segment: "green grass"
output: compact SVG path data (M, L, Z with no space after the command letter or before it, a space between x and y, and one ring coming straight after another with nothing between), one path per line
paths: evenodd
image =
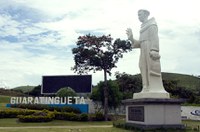
M200 121L196 121L186 120L181 122L186 126L187 126L187 131L185 132L192 132L196 131L197 132L199 130L200 132Z
M171 80L178 81L178 87L182 87L186 88L190 90L194 90L195 91L200 89L200 78L192 75L181 74L177 73L170 73L162 72L162 79L165 80ZM141 77L141 75L140 74L138 74L134 76L138 76Z
M112 122L110 121L104 122L106 121L98 122L95 121L91 122L80 122L68 121L58 120L54 120L50 122L40 123L22 123L17 121L17 118L3 118L5 119L0 119L0 127L13 127L28 126L70 126L85 125L112 125Z
M6 96L0 95L0 103L9 103L10 101L10 97L8 96Z
M100 122L77 122L67 121L55 120L51 122L43 123L22 123L18 122L16 118L12 119L4 118L5 119L0 119L0 127L11 127L11 128L12 129L5 129L7 128L1 129L0 130L0 131L7 132L36 132L34 131L41 132L131 132L129 131L117 128L111 127L102 127L102 125L112 125L112 123L111 121L105 122L104 121ZM72 126L72 128L48 128L48 126L68 126ZM29 126L35 127L40 126L40 127L44 126L47 126L47 128L12 128L12 127L27 127ZM79 125L79 127L83 126L87 127L88 126L95 126L95 128L89 128L91 127L85 128L78 128Z
M191 127L198 126L199 125L200 127L200 121L195 121L189 120L185 120L181 122L183 122L183 124L184 124Z
M2 131L5 132L36 132L34 131L41 132L131 132L126 130L125 130L112 127L110 128L77 128L73 129L63 128L44 128L40 129L42 128L32 129L8 129L10 130L6 129L3 129ZM1 129L0 130L1 132Z
M105 122L104 121L100 122L79 122L67 121L55 120L51 122L43 123L21 123L17 121L17 118L8 119L8 118L0 119L0 127L11 127L10 129L3 128L5 129L0 128L0 131L5 132L36 132L34 131L41 132L129 132L131 131L116 128L112 127L102 127L102 125L112 125L112 123L111 121ZM187 130L186 132L191 132L198 129L198 126L200 126L200 121L192 121L186 120L188 121L183 121L183 124L187 124L188 129ZM48 126L59 126L63 127L65 126L67 127L71 126L71 128L48 128ZM39 126L42 127L46 127L44 128L26 128L27 126L31 127L35 127ZM12 129L12 127L25 127L25 128L14 128ZM84 126L89 128L80 128L83 126ZM88 126L95 126L95 128L92 128Z

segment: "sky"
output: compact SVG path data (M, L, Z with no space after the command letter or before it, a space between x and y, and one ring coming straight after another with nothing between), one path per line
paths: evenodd
M117 38L123 39L127 39L125 29L132 28L135 40L139 38L140 23L137 17L137 11L140 9L146 9L150 11L150 18L154 16L158 24L159 32L161 63L162 72L166 72L193 75L200 75L200 15L199 0L0 0L0 87L7 88L12 88L25 85L36 86L42 84L42 75L77 75L71 69L74 65L73 55L71 51L76 45L77 38L82 35L90 34L99 36L111 34L114 40ZM140 73L138 66L140 50L135 49L130 52L125 53L123 58L117 63L117 67L112 70L112 75L107 79L115 79L114 73L117 71L133 75ZM94 85L103 80L103 72L99 71L95 73L91 72L92 78L92 82Z

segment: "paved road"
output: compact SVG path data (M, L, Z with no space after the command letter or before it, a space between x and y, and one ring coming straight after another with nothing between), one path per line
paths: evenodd
M0 130L5 129L32 129L35 128L33 129L41 128L39 129L45 128L43 129L48 128L73 128L71 129L78 128L106 128L113 127L113 125L86 125L82 126L30 126L16 127L0 127Z

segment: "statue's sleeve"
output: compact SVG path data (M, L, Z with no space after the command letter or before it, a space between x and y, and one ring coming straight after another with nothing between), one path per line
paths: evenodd
M132 46L132 48L140 48L140 41L133 39Z
M151 51L155 51L159 52L159 40L158 33L158 29L156 25L152 25L149 30L150 36L149 34L150 38L149 38L151 43L150 50Z

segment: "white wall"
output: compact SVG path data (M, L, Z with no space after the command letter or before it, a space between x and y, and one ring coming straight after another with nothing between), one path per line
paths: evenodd
M194 106L181 106L181 113L182 119L199 120L200 120L200 107Z

